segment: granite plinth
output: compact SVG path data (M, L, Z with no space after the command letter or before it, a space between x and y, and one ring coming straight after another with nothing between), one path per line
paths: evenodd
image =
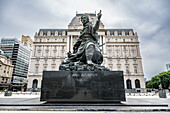
M41 95L40 99L41 101L54 102L116 102L125 101L125 94L124 83L123 72L121 71L44 71L43 74L42 86L41 91Z

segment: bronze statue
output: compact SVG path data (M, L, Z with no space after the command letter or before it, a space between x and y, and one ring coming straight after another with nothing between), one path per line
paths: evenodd
M100 19L102 15L100 9L100 11L97 15L97 20L95 26L93 26L91 22L89 20L88 16L85 14L84 13L81 17L81 21L83 24L83 28L80 33L80 35L77 40L75 44L74 43L73 52L72 54L70 51L66 54L68 54L68 59L64 60L60 66L59 69L62 70L66 70L71 71L69 70L80 71L86 71L103 70L109 70L103 66L99 66L102 64L103 60L103 56L99 47L98 40L98 35L96 31L99 29L100 21Z

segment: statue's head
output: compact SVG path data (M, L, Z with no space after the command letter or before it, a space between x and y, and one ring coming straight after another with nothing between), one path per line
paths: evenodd
M81 21L84 25L85 24L89 22L89 19L87 15L85 14L84 13L81 17Z

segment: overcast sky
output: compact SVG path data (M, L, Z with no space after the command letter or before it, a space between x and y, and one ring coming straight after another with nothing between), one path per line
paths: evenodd
M72 18L76 15L76 10L79 13L93 13L97 12L101 9L103 14L101 19L105 26L105 28L110 28L117 29L121 28L128 29L132 29L138 33L139 37L141 50L141 54L143 59L143 66L144 70L145 78L150 79L150 77L154 76L158 74L163 71L166 71L166 64L170 62L170 0L0 0L0 38L6 37L7 38L12 38L16 37L20 39L22 35L29 35L33 39L35 32L42 28L64 28L66 29Z

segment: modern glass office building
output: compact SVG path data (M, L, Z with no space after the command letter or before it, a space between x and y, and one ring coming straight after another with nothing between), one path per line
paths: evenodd
M19 40L15 38L11 39L10 38L6 39L3 38L1 41L1 46L0 44L1 49L5 52L3 53L8 56L12 61L12 65L14 65L14 67L12 77L12 83L11 81L14 90L20 90L24 84L25 83L27 82L27 76L29 63L30 53L30 49L29 49L22 44Z

